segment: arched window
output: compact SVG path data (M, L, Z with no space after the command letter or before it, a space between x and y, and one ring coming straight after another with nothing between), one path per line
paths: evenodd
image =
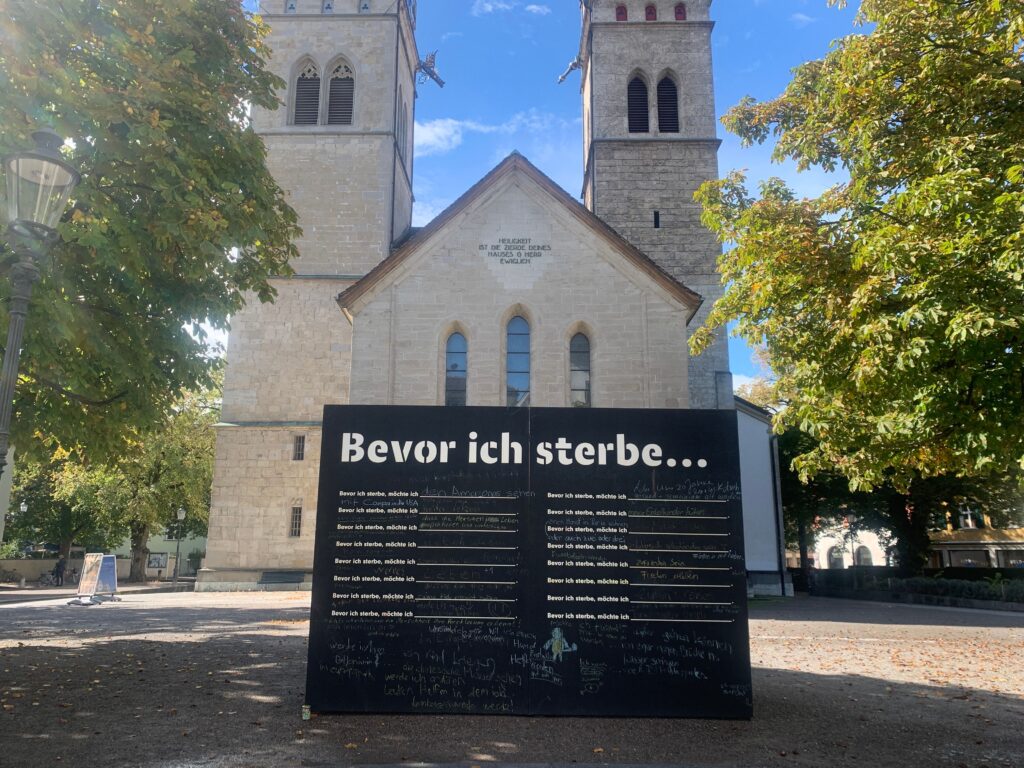
M647 84L641 77L635 76L628 85L628 121L630 133L649 133L649 109Z
M687 14L686 7L685 3L678 3L675 7L675 20L680 21L685 21L687 18Z
M844 555L843 550L838 546L834 546L829 549L827 554L828 566L829 569L845 569Z
M666 76L657 85L659 133L679 133L678 97L676 84L671 77Z
M445 377L445 406L467 406L468 354L468 345L466 339L461 333L453 332L448 338L446 345L445 364L446 368Z
M873 557L869 548L862 545L857 547L855 554L855 563L859 566L873 566Z
M294 125L316 125L319 119L320 75L315 64L308 62L301 70L296 80L295 87L294 114Z
M507 328L507 355L506 362L507 406L528 406L530 402L530 330L529 323L521 316L515 316L509 322Z
M351 68L347 63L341 62L336 65L332 71L330 77L328 100L328 125L351 125L353 120L354 96L354 74Z
M575 407L590 407L592 403L591 396L591 356L590 341L584 333L576 333L570 341L570 406Z
M628 21L628 11L625 5L618 5L616 8L616 22L623 22Z
M646 6L645 11L645 21L657 21L657 11L656 7L652 4Z

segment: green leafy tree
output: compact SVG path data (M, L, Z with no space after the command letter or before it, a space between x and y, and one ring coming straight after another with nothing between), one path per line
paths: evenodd
M202 322L221 329L250 295L266 302L274 296L267 276L289 273L288 261L295 256L296 216L265 166L266 149L246 121L249 106L277 107L274 90L284 84L267 70L262 22L244 13L238 0L77 0L73 2L5 0L0 19L0 154L31 145L29 134L43 123L74 139L65 154L84 177L59 228L62 238L35 291L27 329L16 407L14 441L21 447L61 445L95 462L116 457L132 439L132 432L158 426L181 390L209 387L214 360L206 347ZM0 335L6 322L5 304L0 302Z
M62 452L47 461L18 460L12 489L11 522L5 534L9 541L59 544L59 556L68 557L72 546L76 544L91 549L105 550L123 542L129 530L126 511L116 503L119 493L119 477L105 468L88 470ZM19 508L23 502L27 508L24 513Z
M853 520L853 527L893 536L898 566L907 574L918 573L926 564L930 546L929 531L945 529L948 522L958 526L959 511L964 507L987 516L996 527L1021 523L1023 501L1019 479L1015 476L974 478L949 476L915 477L906 488L898 489L890 483L881 484L870 491L851 491L846 477L838 471L820 471L807 480L793 466L793 461L814 449L814 439L794 428L788 428L779 438L781 473L780 482L787 544L799 547L802 568L808 569L808 552L818 528L838 523L844 518Z
M149 552L148 541L154 530L164 529L179 537L190 534L205 535L207 531L215 445L214 425L219 417L219 390L208 390L198 394L187 393L179 399L162 428L141 437L136 447L117 464L120 500L128 514L132 558L129 581L143 581ZM178 508L186 509L186 519L181 527L175 519Z
M769 102L743 101L724 120L747 144L776 138L775 158L795 160L801 168L843 169L850 178L814 199L799 199L778 179L765 182L755 198L740 173L704 186L699 194L705 223L724 241L736 244L720 260L727 290L691 343L695 353L709 345L715 328L736 320L738 333L753 344L765 344L779 399L788 403L776 426L795 426L814 440L794 462L802 477L836 469L859 490L890 483L904 493L929 477L988 476L999 479L1024 462L1024 113L1023 0L862 0L860 19L871 31L839 40L828 57L799 66L783 95Z

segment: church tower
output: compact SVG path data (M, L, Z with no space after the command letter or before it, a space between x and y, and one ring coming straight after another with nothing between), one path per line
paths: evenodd
M262 0L260 13L269 27L270 67L285 83L278 110L253 109L253 124L268 149L267 165L298 215L302 233L292 276L273 278L276 300L268 305L251 296L246 307L231 319L221 423L218 430L207 555L197 588L201 590L252 588L269 574L303 573L312 560L323 405L348 402L353 331L340 312L335 298L388 256L393 243L406 235L411 225L414 103L418 54L414 37L416 0Z
M705 304L690 325L698 328L722 290L716 262L721 250L717 240L700 222L700 207L692 198L700 183L718 177L716 128L711 48L710 0L584 0L581 53L585 165L583 197L586 206L679 281L704 296ZM690 408L732 407L733 398L725 331L704 354L690 360Z

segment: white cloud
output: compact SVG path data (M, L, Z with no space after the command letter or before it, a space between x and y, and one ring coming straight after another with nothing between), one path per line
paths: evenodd
M530 4L525 7L526 12L538 15L547 15L551 13L551 8L546 5Z
M552 114L530 110L515 115L504 123L493 125L470 120L459 120L451 118L440 118L423 123L417 122L415 126L415 157L423 157L445 154L459 147L468 133L510 135L519 133L540 134L561 126L565 121Z
M806 14L797 12L790 16L790 20L799 28L803 28L816 21L816 19Z
M515 3L504 0L475 0L471 10L471 15L478 16L488 14L498 11L507 11L511 10L515 7Z

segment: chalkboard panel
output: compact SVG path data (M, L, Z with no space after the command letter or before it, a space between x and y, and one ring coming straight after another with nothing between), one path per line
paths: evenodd
M751 717L751 695L736 419L730 411L462 408L329 406L325 409L307 679L307 703L316 712L422 712L569 715Z

